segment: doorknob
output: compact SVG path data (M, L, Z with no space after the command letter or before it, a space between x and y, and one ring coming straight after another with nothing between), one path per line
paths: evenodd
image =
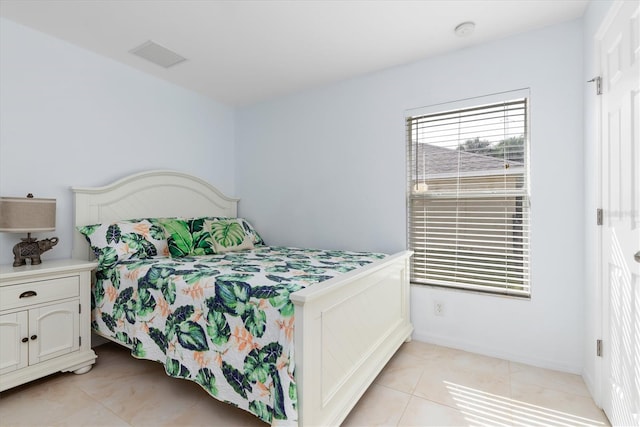
M639 251L635 253L634 258L636 262L640 263L640 251Z

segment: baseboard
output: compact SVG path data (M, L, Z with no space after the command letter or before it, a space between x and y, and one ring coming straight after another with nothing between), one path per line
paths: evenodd
M581 375L580 369L569 364L559 363L555 361L540 359L510 352L501 351L491 347L480 346L474 343L466 342L432 334L419 333L414 331L412 338L419 341L452 348L510 361L558 371Z

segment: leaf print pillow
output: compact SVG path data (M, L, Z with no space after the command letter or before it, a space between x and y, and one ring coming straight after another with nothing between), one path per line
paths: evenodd
M245 234L249 236L252 242L256 246L264 246L265 242L255 229L246 219L242 218L216 217L205 217L204 220L215 221L238 221L244 230Z
M245 233L250 236L254 245L259 246L264 246L265 244L264 240L262 238L255 229L247 220L242 218L238 218L238 221L240 221L242 225L245 230Z
M164 230L157 219L137 219L125 220L107 224L98 224L76 227L80 233L85 236L98 260L101 268L109 268L118 261L130 259L143 259L158 256L169 256L168 242Z
M182 218L173 218L167 219L161 222L163 228L164 228L167 239L169 252L172 257L176 258L188 256L203 255L211 255L216 253L211 244L209 232L204 228L205 218L199 218L186 219Z
M236 251L248 249L253 249L254 245L252 236L246 233L241 219L219 219L215 220L205 220L205 228L209 233L211 237L211 242L216 253L223 253L232 251Z

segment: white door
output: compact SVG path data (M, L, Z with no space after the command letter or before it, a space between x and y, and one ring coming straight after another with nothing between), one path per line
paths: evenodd
M603 219L602 233L603 349L603 408L613 426L640 426L640 258L640 236L640 32L639 15L640 1L614 2L609 16L597 37L600 41L600 62L602 81L602 114L601 167Z

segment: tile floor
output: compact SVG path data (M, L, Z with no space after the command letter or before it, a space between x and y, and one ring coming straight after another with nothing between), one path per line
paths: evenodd
M429 344L414 341L405 344L389 363L345 421L342 426L461 426L480 425L535 426L607 426L608 422L602 412L594 404L580 376L547 370ZM112 344L106 344L95 349L99 358L94 368L85 375L58 374L0 393L0 425L59 426L267 426L250 414L214 400L195 383L168 378L158 363L132 359L127 350Z

